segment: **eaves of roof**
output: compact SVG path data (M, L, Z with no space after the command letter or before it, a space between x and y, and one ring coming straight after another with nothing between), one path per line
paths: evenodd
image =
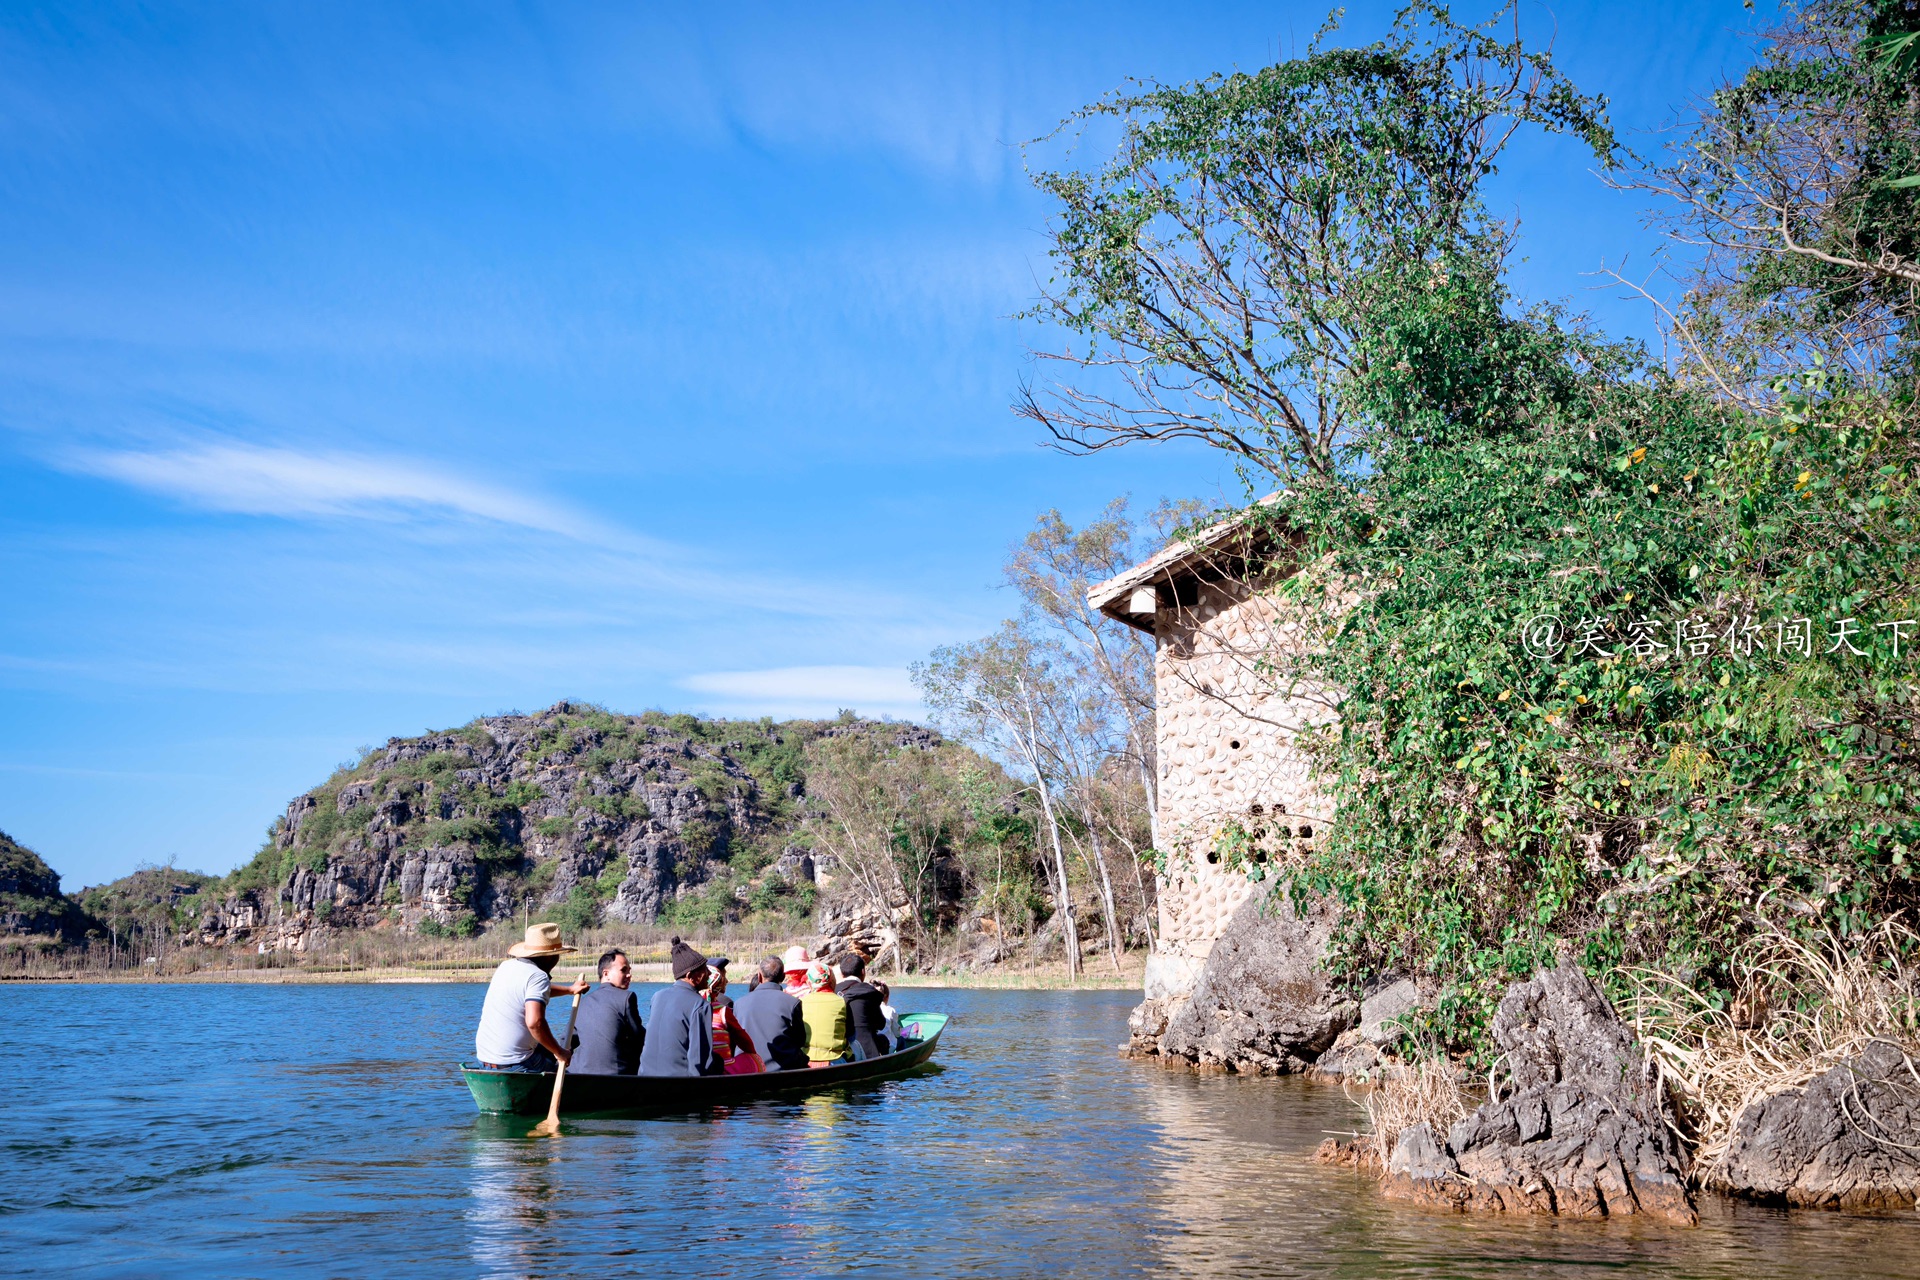
M1134 614L1127 606L1134 592L1147 587L1173 586L1184 578L1200 576L1203 570L1215 569L1231 553L1228 549L1235 539L1261 538L1267 531L1254 528L1245 511L1178 540L1146 560L1088 589L1088 605L1112 618L1147 632L1153 632L1152 614ZM1261 507L1277 504L1286 494L1280 490L1261 499L1255 505Z

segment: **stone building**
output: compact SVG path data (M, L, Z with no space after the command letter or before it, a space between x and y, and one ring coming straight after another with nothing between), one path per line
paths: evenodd
M1203 964L1233 913L1254 891L1246 873L1233 867L1236 848L1245 859L1260 863L1296 852L1321 835L1330 817L1295 740L1301 730L1328 717L1332 706L1313 689L1282 684L1273 661L1312 641L1297 612L1284 606L1276 590L1297 569L1289 547L1270 530L1236 517L1177 543L1089 591L1090 606L1155 638L1158 840L1167 861L1158 885L1158 942L1145 974L1149 1001L1180 1001L1191 992Z

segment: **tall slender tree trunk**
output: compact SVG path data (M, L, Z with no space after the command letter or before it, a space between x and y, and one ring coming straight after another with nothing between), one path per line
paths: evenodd
M1158 849L1157 780L1154 763L1150 759L1145 745L1140 738L1139 732L1136 728L1133 733L1137 769L1145 800L1149 826L1150 844Z
M1059 835L1058 820L1044 782L1040 789L1051 845L1056 880L1056 899L1063 926L1063 935L1069 978L1075 980L1079 977L1081 959L1076 918L1071 896L1068 868Z
M1105 861L1103 849L1095 828L1089 825L1089 836L1093 861L1097 870L1102 893L1109 953L1116 975L1122 971L1121 959L1124 948L1119 932L1119 924L1110 874Z
M1054 808L1033 711L1032 696L1022 681L1027 752L1033 770L1048 832L1057 880L1057 906L1063 925L1063 932L1069 979L1077 981L1080 971L1080 948L1071 895L1068 869L1060 838L1058 818Z
M1152 952L1157 947L1156 924L1156 904L1150 901L1146 880L1144 862L1136 850L1131 857L1141 905L1143 930L1148 951Z

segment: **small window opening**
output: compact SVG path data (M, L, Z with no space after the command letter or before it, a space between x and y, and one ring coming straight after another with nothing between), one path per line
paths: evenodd
M1210 850L1207 856L1207 861L1211 864L1218 864L1220 857L1218 850Z
M1237 739L1234 739L1229 742L1230 749L1237 751L1241 748L1241 741Z
M1311 839L1313 836L1313 828L1309 825L1302 825L1299 829L1299 836L1304 839Z
M1262 804L1258 802L1254 802L1250 807L1249 811L1252 816L1261 816L1264 812L1264 808Z

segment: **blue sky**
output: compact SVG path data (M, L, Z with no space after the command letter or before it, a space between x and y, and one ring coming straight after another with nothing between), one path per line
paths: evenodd
M1179 81L1297 53L1323 19L1325 4L772 5L334 3L323 5L9 4L0 9L0 809L0 828L41 851L74 888L159 860L220 872L247 858L284 804L361 745L566 698L727 714L916 713L904 668L933 646L983 633L1011 608L994 583L1006 548L1048 506L1084 520L1113 495L1237 497L1231 471L1205 452L1170 448L1073 459L1048 452L1008 409L1036 335L1013 320L1044 271L1045 205L1027 185L1018 144L1131 77ZM1578 83L1609 96L1635 143L1747 56L1740 0L1690 4L1571 3L1525 10ZM1602 187L1572 147L1523 142L1497 182L1496 207L1523 220L1522 292L1573 301L1619 332L1649 333L1644 306L1593 289L1602 264L1650 264L1636 202ZM1383 28L1390 6L1353 4L1346 30L1358 41Z

